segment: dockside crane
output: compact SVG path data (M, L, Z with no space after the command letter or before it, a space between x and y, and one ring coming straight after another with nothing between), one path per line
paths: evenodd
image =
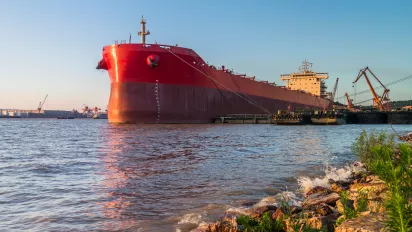
M385 86L368 67L365 68L360 70L358 75L353 84L357 83L358 80L363 76L364 76L371 92L373 96L373 106L378 108L381 111L386 111L390 110L389 90ZM371 83L367 75L366 71L370 71L369 72L379 83L383 88L384 90L382 96L378 96Z
M334 102L335 97L337 89L339 78L337 78L335 83L331 97L331 101Z
M39 102L39 104L37 109L39 112L40 114L42 109L42 108L48 96L48 95L47 93L43 101L44 102Z
M98 108L97 106L93 108L93 111L95 115L97 115L101 109L102 108Z
M348 110L352 112L354 111L354 106L351 99L350 98L347 92L346 91L345 96L346 97L348 104Z

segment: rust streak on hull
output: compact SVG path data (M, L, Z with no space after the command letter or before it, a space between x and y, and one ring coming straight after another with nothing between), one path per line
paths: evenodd
M208 88L178 85L147 83L111 83L111 94L109 102L109 121L115 123L213 123L213 118L218 115L237 114L260 114L264 113L261 109L251 104L229 91L222 91L212 88ZM250 99L274 113L278 109L286 109L290 103L285 101L249 95L246 99ZM291 104L292 109L299 108L304 108L308 106L301 104Z

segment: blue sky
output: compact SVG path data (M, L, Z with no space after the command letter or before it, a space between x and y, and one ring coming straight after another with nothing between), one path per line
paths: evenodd
M39 101L49 94L45 109L80 109L83 104L105 108L108 102L110 85L107 72L95 70L96 64L101 58L101 48L118 40L126 40L131 32L134 42L140 41L136 34L140 27L139 21L142 14L148 21L147 27L152 33L147 39L149 43L154 42L191 47L209 63L228 66L239 72L255 75L260 79L274 81L280 84L279 74L294 72L305 58L314 63L313 70L320 72L329 72L328 86L332 89L336 77L341 78L338 90L340 97L346 91L353 93L352 83L359 70L367 65L386 83L412 74L412 1L320 1L277 1L273 0L237 1L159 0L155 1L125 0L113 1L103 0L73 1L53 0L0 0L0 42L2 46L0 60L0 108L36 108ZM392 100L412 99L412 81L390 87ZM368 87L363 79L357 86L358 91ZM358 100L372 98L369 94L358 96Z

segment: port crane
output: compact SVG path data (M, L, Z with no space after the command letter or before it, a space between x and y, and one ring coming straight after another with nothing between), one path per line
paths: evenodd
M348 104L348 110L352 112L354 111L354 106L351 99L350 98L347 92L346 91L345 96L346 97Z
M98 113L101 109L102 108L95 107L94 106L93 111L96 116Z
M334 102L335 97L337 89L339 78L337 78L333 89L331 97L331 101Z
M378 108L381 111L385 111L390 110L390 105L389 98L388 93L389 95L389 90L385 86L367 66L367 67L360 70L358 75L353 84L357 83L358 80L363 76L364 76L371 92L373 96L373 106ZM369 79L367 75L366 71L370 71L368 72L377 80L384 90L382 96L378 96Z
M84 104L83 106L85 106L82 108L83 114L88 114L92 111L88 106Z
M47 93L43 101L44 102L39 102L39 104L37 108L37 109L39 112L40 114L42 109L42 108L48 96L48 95Z

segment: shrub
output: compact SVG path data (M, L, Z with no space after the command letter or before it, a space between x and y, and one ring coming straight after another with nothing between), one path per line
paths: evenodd
M400 144L398 152L396 154L393 150L386 146L375 146L373 149L375 159L371 162L370 169L385 182L389 190L389 196L385 201L385 208L387 211L388 218L386 222L386 225L390 231L394 231L405 232L412 231L412 209L411 204L407 202L412 196L412 167L411 165L412 151L411 147L405 144Z
M282 230L283 226L283 223L279 220L273 220L268 212L265 212L260 219L256 220L255 220L248 216L241 216L237 219L237 223L240 225L241 231L250 232L264 232L268 231L279 232L284 230Z
M354 154L358 156L361 162L368 166L375 157L375 153L373 151L374 147L379 146L383 146L393 150L396 146L395 139L395 135L391 134L389 135L385 132L381 132L373 131L368 135L364 129L359 136L352 145L351 149Z

